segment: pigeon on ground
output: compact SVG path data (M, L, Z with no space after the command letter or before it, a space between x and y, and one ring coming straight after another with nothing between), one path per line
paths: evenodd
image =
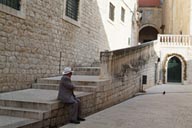
M164 90L163 94L164 96L166 92Z

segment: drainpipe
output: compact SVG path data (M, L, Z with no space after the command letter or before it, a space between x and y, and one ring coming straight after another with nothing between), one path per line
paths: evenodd
M59 61L59 75L61 72L61 64L62 52L60 52Z

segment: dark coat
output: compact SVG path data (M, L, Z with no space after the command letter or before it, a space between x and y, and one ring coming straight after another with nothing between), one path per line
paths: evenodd
M60 82L58 95L58 99L62 101L64 103L72 103L76 102L75 100L74 91L73 93L74 87L74 86L71 81L71 79L67 76L63 75Z

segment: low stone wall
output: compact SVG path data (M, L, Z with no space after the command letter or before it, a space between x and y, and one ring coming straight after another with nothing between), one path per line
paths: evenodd
M126 84L122 81L117 80L115 81L109 81L109 84L107 84L103 86L100 87L100 89L98 89L95 95L96 95L95 110L96 112L112 106L128 99L134 96L134 95L137 91L134 85L130 84L124 85Z
M111 83L113 81L111 81L105 82L105 85L98 86L98 87L95 92L92 92L89 94L78 96L79 97L81 101L81 105L82 113L83 117L85 117L92 114L107 108L119 103L132 97L136 92L137 91L134 85L126 86L123 85L122 82L118 81ZM70 105L61 103L58 103L58 107L55 109L51 111L51 117L48 119L46 119L38 123L38 124L35 126L40 128L42 127L57 128L55 127L61 126L69 122L69 113Z
M69 113L70 105L60 103L58 109L57 109L51 111L51 115L52 115L49 123L49 127L56 127L60 126L69 122ZM81 101L81 104L82 114L84 117L89 115L93 113L94 113L95 100L94 99L94 94L88 94L90 95L81 96L79 97Z
M48 112L50 113L50 114L49 118L46 118L38 122L21 127L23 128L29 128L27 127L34 128L58 128L58 127L63 125L69 122L69 116L70 104L65 104L58 101L58 103L54 105L52 110ZM94 93L87 93L79 96L78 97L81 101L82 116L84 117L89 115L95 112L95 97Z
M101 73L100 77L102 78L106 78L106 77L112 80L112 84L115 82L121 82L120 86L121 85L127 86L127 87L131 86L135 86L135 89L138 91L143 86L142 82L143 80L143 76L147 76L147 80L145 85L144 86L145 88L151 86L153 86L156 82L157 68L156 66L158 62L158 58L157 54L155 50L156 43L155 42L151 42L149 43L148 43L137 46L130 48L119 50L108 52L102 52L101 55Z

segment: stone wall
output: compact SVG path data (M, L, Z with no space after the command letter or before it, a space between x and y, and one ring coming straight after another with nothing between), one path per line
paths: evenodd
M97 85L96 88L91 94L81 98L82 104L82 110L84 115L86 116L104 109L112 106L128 99L134 96L137 92L142 91L142 75L147 75L147 84L144 85L144 89L154 85L156 81L155 80L155 63L157 63L157 55L155 51L156 43L152 42L148 43L142 45L126 49L108 52L102 52L101 55L101 63L102 61L101 68L101 79L105 80ZM65 112L62 106L61 108L55 110L55 117L56 122L62 119L63 120L67 121L67 115L66 110L65 108ZM58 113L65 113L64 115L62 114L58 117L57 113L59 112L57 111L63 111ZM106 74L108 74L108 80L104 79L104 75L106 78ZM105 67L104 69L102 68ZM55 119L50 119L53 120Z
M149 26L154 28L160 33L161 33L161 29L160 29L162 25L162 8L158 7L140 7L139 9L143 11L142 13L142 17L140 30L144 28L144 27L148 27Z
M81 15L79 15L79 26L71 23L67 21L63 18L64 10L64 0L43 0L29 1L21 0L26 2L25 7L24 16L22 17L16 15L12 15L12 13L0 11L0 80L0 91L7 91L29 87L34 80L38 78L43 77L57 75L60 73L64 66L68 65L72 66L81 65L89 65L95 61L99 61L99 52L105 50L109 49L108 43L97 4L97 1L83 0L80 1L81 5Z
M40 128L45 127L51 128L55 128L59 126L61 126L69 122L69 115L70 107L72 107L68 104L64 104L60 102L58 105L57 109L53 109L50 113L51 113L51 117L48 119L41 121L40 124L41 125ZM91 93L90 94L83 96L78 97L81 101L81 110L82 114L80 114L84 117L94 113L95 111L96 113L95 108L95 95Z
M130 48L108 52L102 52L101 55L101 63L102 61L101 68L102 68L101 73L101 78L107 78L105 77L112 79L112 81L111 85L113 88L118 90L115 86L119 87L120 90L114 93L116 93L121 96L121 95L126 97L129 92L133 93L137 92L143 88L147 88L154 85L156 82L157 69L156 65L158 58L157 54L155 50L156 43L155 42L151 42L149 43L148 43L137 46ZM142 79L144 75L147 76L147 82L146 84L142 84ZM122 93L125 92L125 94ZM123 99L125 98L120 98Z

